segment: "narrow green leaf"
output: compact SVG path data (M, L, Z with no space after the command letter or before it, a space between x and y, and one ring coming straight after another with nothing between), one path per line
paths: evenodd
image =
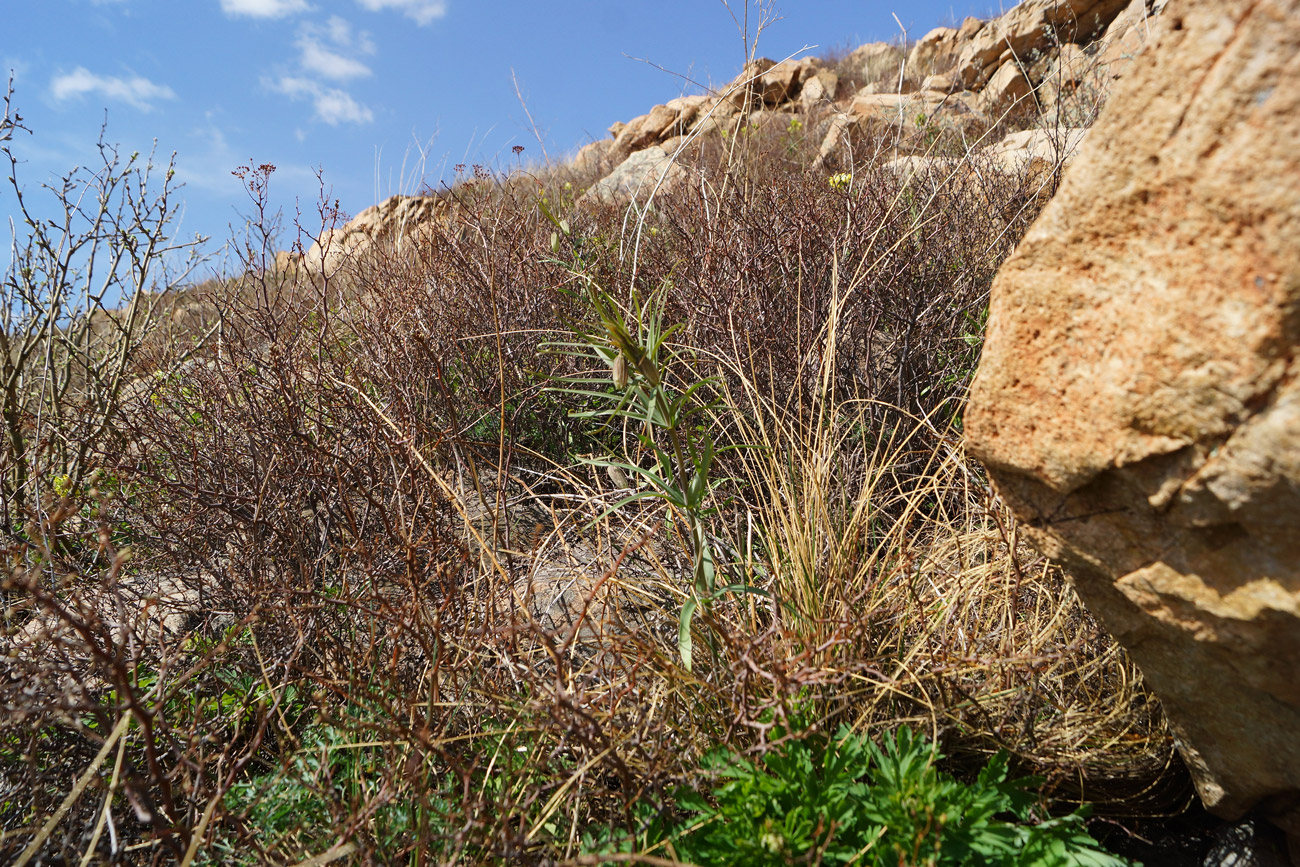
M692 671L692 653L693 647L691 633L691 622L698 604L697 600L693 596L684 603L679 619L678 642L680 656L687 671Z

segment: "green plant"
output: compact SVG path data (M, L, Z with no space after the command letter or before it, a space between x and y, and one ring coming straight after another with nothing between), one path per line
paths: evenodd
M384 770L393 757L384 744L358 738L352 725L316 724L305 730L298 747L276 771L243 779L231 786L224 798L225 809L241 817L266 850L293 858L341 846L338 814L360 807L369 816L364 831L380 854L399 849L424 826L437 826L448 837L452 787L450 778L435 776L419 781L420 798L397 798L384 788L391 785ZM249 863L248 854L231 841L219 840L213 847L221 863Z
M1176 808L1180 769L1161 715L1131 663L1081 607L1060 571L1030 550L945 421L961 405L993 273L1047 198L1031 173L986 172L945 124L932 152L953 155L952 167L911 181L887 166L899 129L848 136L820 174L802 161L822 139L784 119L744 135L757 101L741 89L729 140L701 134L676 159L699 171L639 214L575 196L608 171L603 160L498 175L482 169L437 193L437 217L331 273L276 261L262 166L240 169L255 205L240 272L169 292L121 383L122 406L76 476L56 451L82 443L99 416L40 411L38 428L19 427L38 473L6 554L4 715L0 744L0 863L28 849L43 863L298 863L583 863L583 830L620 826L622 863L700 853L702 836L732 822L732 837L765 843L751 860L829 862L837 851L898 865L935 803L839 796L849 786L887 791L829 737L841 722L875 734L923 715L949 733L948 750L966 755L1001 737L1025 768L1052 778L1062 799L1087 795L1117 817ZM745 776L699 775L700 754L740 732L768 732L760 748L744 739ZM825 731L800 747L772 736L773 709L799 702ZM740 823L722 786L749 787L782 806ZM629 469L615 487L573 454L646 467L668 490ZM658 382L612 337L598 305L649 358ZM0 478L17 469L6 422L0 424ZM703 813L672 788L691 780ZM695 674L677 658L694 633ZM540 351L555 339L573 341L569 355ZM334 225L338 207L322 201L321 226ZM85 405L74 381L66 408ZM616 499L646 497L601 515Z
M560 344L562 349L578 356L587 356L607 367L615 389L610 390L604 376L581 374L567 378L557 391L602 402L606 405L574 414L579 418L630 421L642 425L637 437L642 447L654 457L654 467L644 468L639 463L602 458L584 460L597 466L615 468L647 482L650 488L628 495L609 509L610 513L639 500L656 499L668 504L689 535L693 569L690 593L680 612L678 642L680 657L689 671L693 664L692 622L695 612L721 594L738 588L717 586L717 553L707 529L711 498L718 481L710 476L715 459L722 450L717 449L707 426L696 422L714 403L705 396L715 378L703 377L676 387L670 379L672 367L693 368L667 341L679 328L664 323L663 290L643 301L632 293L632 316L626 315L592 279L579 272L600 328L576 331L579 342Z
M782 140L787 158L794 158L803 147L806 139L803 122L796 118L792 118L787 125Z
M668 341L682 327L665 322L664 302L672 283L666 281L644 301L633 288L625 313L576 260L569 268L580 282L598 327L573 329L577 341L557 344L560 351L593 361L609 374L582 373L566 378L556 391L597 402L596 408L573 413L575 418L630 421L639 424L638 441L654 458L654 467L646 468L637 463L604 458L584 459L586 463L631 474L650 486L613 504L606 515L639 500L656 499L668 504L689 535L693 567L690 592L679 615L678 650L686 669L693 668L692 622L696 612L724 593L752 588L718 585L717 552L708 530L707 518L713 513L711 500L720 480L710 475L716 458L736 445L718 449L706 423L707 413L717 405L708 395L718 378L690 376L680 385L673 383L674 371L693 371L696 366ZM542 202L542 214L571 241L574 236L567 222L557 218ZM552 250L558 250L558 236L552 235Z
M883 867L960 865L1058 867L1123 867L1127 862L1105 853L1085 830L1082 809L1063 817L1036 821L1035 778L1009 780L1006 754L997 754L972 783L964 785L936 768L940 753L923 737L902 726L877 744L842 727L833 739L815 734L787 742L755 762L725 748L707 754L702 765L719 783L710 791L682 790L676 797L683 816L670 830L662 823L649 822L641 835L649 850L663 849L679 860L704 865L862 864ZM609 852L610 842L591 839L588 846Z

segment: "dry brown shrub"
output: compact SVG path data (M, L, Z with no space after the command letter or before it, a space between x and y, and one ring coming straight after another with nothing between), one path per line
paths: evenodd
M1125 656L1081 607L1059 571L1028 550L959 442L961 406L976 360L991 277L1045 200L1042 178L997 175L966 153L963 170L908 179L875 160L858 165L847 190L806 169L815 148L784 129L756 130L740 143L704 138L689 155L692 181L634 210L576 202L587 180L561 170L470 178L447 192L456 218L412 245L375 247L336 274L274 271L272 234L251 240L246 271L191 297L203 341L177 332L149 346L103 459L104 484L48 506L45 518L9 535L1 851L14 855L55 815L40 857L149 863L288 863L318 855L362 863L556 861L578 856L588 827L635 825L639 801L671 806L671 787L695 780L701 754L721 742L762 753L794 712L824 728L923 726L963 765L1001 746L1048 779L1047 796L1136 811L1165 809L1186 793L1160 713ZM697 621L697 666L681 666L675 632L692 565L675 516L656 500L615 507L628 491L575 455L641 458L636 427L600 426L573 415L587 405L550 387L580 363L552 347L591 323L575 271L623 299L631 286L662 292L681 362L670 372L683 386L716 375L709 423L718 441L742 446L720 463L709 526L732 580L764 592L724 594ZM572 229L554 241L538 197ZM259 207L269 171L250 180Z

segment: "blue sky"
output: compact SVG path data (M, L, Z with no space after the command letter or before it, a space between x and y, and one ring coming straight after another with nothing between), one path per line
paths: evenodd
M271 188L274 202L291 215L296 200L312 215L318 195L317 170L347 213L356 213L379 199L448 178L457 162L507 168L517 164L509 149L523 144L525 161L544 157L514 85L520 90L550 159L570 155L617 120L626 120L692 88L659 66L703 83L725 83L742 63L742 39L722 0L659 0L653 4L614 0L70 0L3 0L0 64L15 75L16 101L34 134L14 141L28 188L94 158L93 143L106 116L108 141L146 152L155 138L162 158L176 150L185 211L180 231L225 240L247 211L248 199L230 171L248 161L277 165ZM997 2L830 0L785 0L759 42L759 54L779 59L811 46L810 54L899 36L894 11L913 37L971 14L987 17L997 12ZM12 213L12 193L0 190L0 217ZM743 15L744 0L731 0L731 10Z

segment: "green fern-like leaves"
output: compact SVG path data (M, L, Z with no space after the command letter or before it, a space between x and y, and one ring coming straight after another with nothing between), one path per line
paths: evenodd
M675 799L682 818L670 829L663 821L647 824L640 837L641 851L700 865L739 865L846 864L891 867L1127 867L1128 862L1106 853L1085 829L1082 810L1060 818L1035 821L1034 778L1009 780L1006 755L995 756L972 784L961 783L935 767L940 755L925 738L904 727L875 743L843 729L833 738L808 735L754 761L725 749L707 755L703 765L717 783L710 791L682 790ZM626 844L611 848L611 841L587 841L594 851L630 850Z

